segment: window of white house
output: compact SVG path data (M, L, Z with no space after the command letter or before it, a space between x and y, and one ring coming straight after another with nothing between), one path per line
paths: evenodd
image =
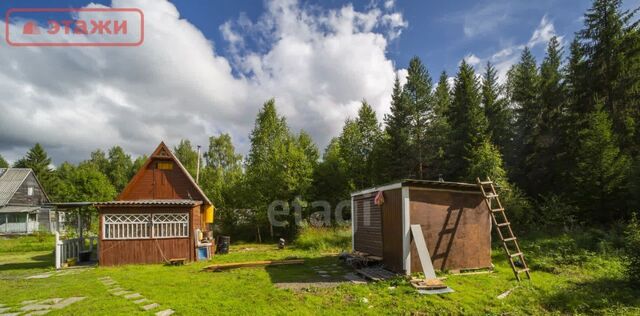
M29 196L33 196L34 192L34 188L32 187L28 187L27 190L27 195Z
M189 237L189 213L160 213L158 214L105 214L103 222L103 239L135 239L158 238L166 238Z

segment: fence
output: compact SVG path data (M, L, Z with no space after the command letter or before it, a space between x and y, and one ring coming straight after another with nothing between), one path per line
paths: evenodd
M97 237L88 237L76 238L61 240L58 232L56 232L55 235L56 246L55 251L55 261L56 269L59 269L63 267L64 263L66 263L68 259L74 258L79 262L80 253L86 251L92 253L95 248L97 250L98 245L98 241ZM87 247L87 242L88 244L88 250Z

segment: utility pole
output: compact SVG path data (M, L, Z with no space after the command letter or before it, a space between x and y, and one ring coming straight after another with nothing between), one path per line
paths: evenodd
M200 164L200 156L201 146L199 145L197 145L197 160L196 177L196 184L199 184L199 180Z

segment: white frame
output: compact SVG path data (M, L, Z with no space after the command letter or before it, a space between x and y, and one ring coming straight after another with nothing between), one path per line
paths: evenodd
M103 240L135 240L158 239L187 238L190 238L190 212L180 212L178 213L106 213L102 215L102 232L101 236ZM118 225L118 224L127 225L145 225L147 234L147 236L139 237L107 237L107 232L106 230L107 226ZM184 225L183 235L177 236L172 235L170 236L156 236L155 228L157 224L183 224ZM106 218L110 216L140 216L145 217L148 219L134 222L123 222L119 223L115 222L108 223ZM155 220L156 216L182 216L186 217L186 223L185 220L157 222ZM129 233L131 232L130 227L127 227ZM110 227L110 232L114 229Z
M189 226L190 218L189 213L153 213L151 223L152 233L152 238L158 239L177 238L189 238ZM164 225L165 232L167 228L171 231L172 229L174 232L178 231L182 231L184 235L175 235L175 234L167 236L156 236L156 225ZM182 220L176 220L162 221L156 220L156 217L162 217L167 217L171 216L175 217L177 216L186 218L186 221ZM177 226L181 224L183 225L182 230ZM176 227L166 226L168 225L173 225Z

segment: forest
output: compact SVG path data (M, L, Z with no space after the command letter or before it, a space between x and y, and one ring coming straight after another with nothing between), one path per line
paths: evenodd
M407 78L396 78L389 112L381 122L372 107L364 99L356 117L346 119L341 131L321 153L306 131L292 131L277 110L277 100L267 100L257 114L254 127L249 136L251 146L246 156L238 154L229 134L212 135L199 158L194 143L185 138L174 147L174 153L194 177L200 160L199 184L214 203L220 231L251 241L295 235L294 225L274 231L267 219L267 208L272 201L279 200L300 204L309 213L309 201L328 201L333 208L356 190L407 178L467 182L474 183L477 177L495 179L505 197L506 209L515 228L521 231L568 230L578 227L593 227L606 231L626 228L627 246L632 245L640 254L640 230L634 215L640 208L640 24L635 11L624 11L620 0L595 0L584 16L582 29L571 39L551 38L543 60L536 60L527 46L502 81L491 62L476 69L462 59L456 74L439 73L436 80L418 57L410 59ZM145 160L144 156L134 159L120 146L95 150L85 161L75 164L65 162L51 169L51 159L43 146L37 144L12 166L33 168L53 201L109 201L117 195ZM0 156L0 168L9 164Z

